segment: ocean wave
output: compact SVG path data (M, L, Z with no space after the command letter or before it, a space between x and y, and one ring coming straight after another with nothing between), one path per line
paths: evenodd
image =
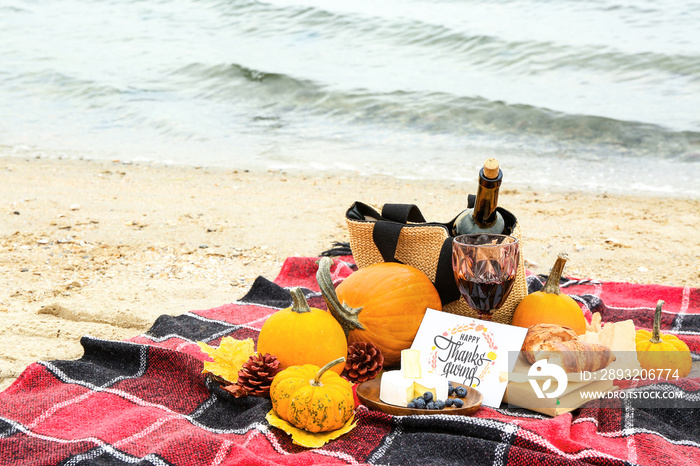
M700 54L675 54L667 50L663 53L646 51L633 53L610 46L571 44L546 40L512 40L506 37L475 33L425 21L398 16L387 21L387 17L334 11L320 6L299 5L244 1L224 4L231 11L230 20L220 27L244 27L247 34L255 36L306 34L327 40L348 40L363 47L373 44L390 45L398 50L410 48L412 53L427 53L437 56L453 57L479 67L497 72L509 71L515 74L537 75L570 67L578 71L605 72L611 75L611 80L648 80L652 73L657 81L666 78L668 74L679 74L700 82ZM648 15L656 11L627 5L617 5L616 7L635 10L637 14Z
M203 88L200 97L218 101L245 102L256 101L254 108L264 109L265 115L256 114L255 118L271 118L271 114L288 116L293 113L297 119L309 114L331 118L340 124L393 126L426 133L477 134L484 133L545 138L553 143L606 146L608 150L640 156L652 155L668 158L680 157L700 149L700 132L672 131L660 126L642 122L624 121L592 115L568 114L541 107L490 100L478 97L463 97L442 93L396 91L387 93L380 93L359 89L341 92L319 83L278 73L271 73L235 64L209 66L196 62L174 71L179 80L188 79L183 85L199 86Z
M10 69L4 72L4 82L8 90L29 96L40 94L52 99L73 99L84 102L89 101L93 104L97 104L100 100L118 96L125 91L111 84L70 75L51 68L46 68L36 71L17 73Z

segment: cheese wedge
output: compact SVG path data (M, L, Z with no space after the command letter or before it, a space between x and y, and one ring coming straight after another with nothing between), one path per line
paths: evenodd
M408 402L414 399L414 379L405 378L399 370L385 372L382 374L380 386L380 400L386 403L399 406L407 406Z
M636 348L635 339L636 333L634 324L632 320L626 320L621 322L607 323L599 334L599 342L604 345L609 347L613 352L620 351L626 351L635 352Z
M588 331L584 334L579 336L579 340L588 343L599 343L599 333Z
M624 321L605 324L600 332L588 331L579 337L580 340L590 343L597 343L609 347L617 359L609 365L607 369L620 369L633 371L641 368L637 359L636 346L635 340L636 332L634 322L628 319Z
M421 396L426 392L431 391L435 400L445 400L448 396L448 380L435 374L428 373L414 382L414 396L412 399L416 397Z

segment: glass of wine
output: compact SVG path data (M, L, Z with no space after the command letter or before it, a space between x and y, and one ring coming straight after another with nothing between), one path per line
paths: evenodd
M492 313L502 306L509 294L515 281L519 261L520 249L518 239L512 236L499 234L469 234L455 237L453 244L452 262L454 274L459 290L469 306L477 311L481 320L492 320Z

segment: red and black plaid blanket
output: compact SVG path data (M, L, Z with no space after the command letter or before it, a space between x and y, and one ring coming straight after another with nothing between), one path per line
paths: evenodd
M312 306L326 308L315 281L315 258L289 258L273 283L260 276L242 300L213 309L194 311L176 317L161 316L147 333L127 341L108 341L87 337L82 338L85 354L80 360L41 362L30 365L14 384L0 394L0 463L28 465L128 465L139 464L168 465L197 464L207 465L406 464L591 464L610 465L637 464L696 465L700 463L700 410L692 407L672 409L635 408L621 400L592 401L572 413L550 418L525 410L482 408L472 417L442 415L394 417L359 406L356 411L357 428L319 449L310 450L294 445L285 433L268 425L264 417L271 407L270 400L254 397L234 399L218 387L209 384L201 374L203 355L195 342L203 341L216 346L223 336L255 339L266 317L292 303L286 287L303 286ZM567 279L562 286L581 304L586 314L601 312L604 323L632 318L638 327L650 328L652 311L658 299L665 299L662 327L686 341L697 359L700 348L700 289L599 282ZM681 390L700 406L700 379L694 378L645 386L644 390ZM351 256L338 258L332 271L336 284L354 271ZM542 277L528 276L531 291L542 286Z

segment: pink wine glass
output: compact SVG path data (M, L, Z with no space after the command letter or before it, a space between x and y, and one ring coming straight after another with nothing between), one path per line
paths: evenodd
M469 306L477 311L481 320L492 320L492 313L500 308L508 296L514 284L518 266L520 254L519 242L515 237L507 235L491 234L469 234L455 237L453 244L452 262L454 274L459 290Z

